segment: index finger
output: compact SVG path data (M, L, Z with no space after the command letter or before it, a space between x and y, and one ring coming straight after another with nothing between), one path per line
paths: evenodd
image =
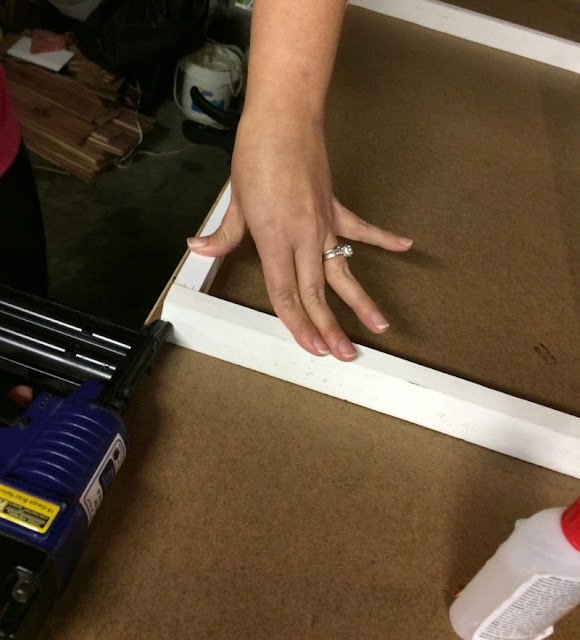
M288 245L283 248L275 248L270 245L268 248L261 247L255 242L261 259L264 277L269 297L275 313L290 331L298 344L307 351L317 356L330 354L330 350L302 304L296 271L294 253L292 246Z

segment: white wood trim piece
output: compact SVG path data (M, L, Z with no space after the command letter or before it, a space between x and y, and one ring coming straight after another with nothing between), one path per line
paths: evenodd
M184 287L198 291L206 291L212 283L221 263L221 260L200 255L193 253L189 253L180 271L176 277L175 283ZM230 182L217 202L211 215L206 221L205 225L201 234L202 237L212 234L217 230L221 223L229 206L231 198L231 182Z
M278 318L175 284L170 288L164 304L162 318L173 323L174 329L171 340L176 344L398 418L576 478L580 478L580 419L381 352L357 345L360 354L354 362L344 363L330 356L314 357L297 345L289 332Z
M351 0L351 4L444 33L567 70L576 73L580 73L580 44L572 41L509 22L436 0Z

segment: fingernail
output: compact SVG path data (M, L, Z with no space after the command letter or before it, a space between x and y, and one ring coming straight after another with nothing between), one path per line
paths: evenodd
M413 240L408 238L403 237L399 237L397 240L397 242L401 245L406 247L410 247L413 243Z
M380 312L376 311L372 313L371 318L373 323L378 329L383 330L387 329L389 326L388 322Z
M357 353L356 349L354 347L350 341L343 339L338 344L338 349L342 356L346 358L352 358L356 357Z
M314 346L316 351L321 355L328 355L330 352L325 342L320 338L315 338L313 341Z
M189 237L191 238L187 238L187 243L189 248L199 248L203 247L207 245L208 241L207 237Z

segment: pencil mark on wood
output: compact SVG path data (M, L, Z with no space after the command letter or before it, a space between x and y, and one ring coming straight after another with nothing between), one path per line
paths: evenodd
M558 363L556 358L543 343L538 343L540 344L534 346L534 351L546 362L553 365Z

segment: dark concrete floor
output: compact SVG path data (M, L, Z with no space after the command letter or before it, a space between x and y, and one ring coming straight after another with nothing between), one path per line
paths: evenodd
M133 328L141 325L186 249L186 238L196 232L229 175L229 158L223 150L213 147L190 145L181 135L182 117L176 106L169 102L159 110L157 128L143 143L142 148L160 152L187 148L180 154L157 157L138 155L127 169L117 168L99 177L89 185L75 178L42 168L53 166L41 158L32 157L45 221L49 259L50 297L64 304Z

